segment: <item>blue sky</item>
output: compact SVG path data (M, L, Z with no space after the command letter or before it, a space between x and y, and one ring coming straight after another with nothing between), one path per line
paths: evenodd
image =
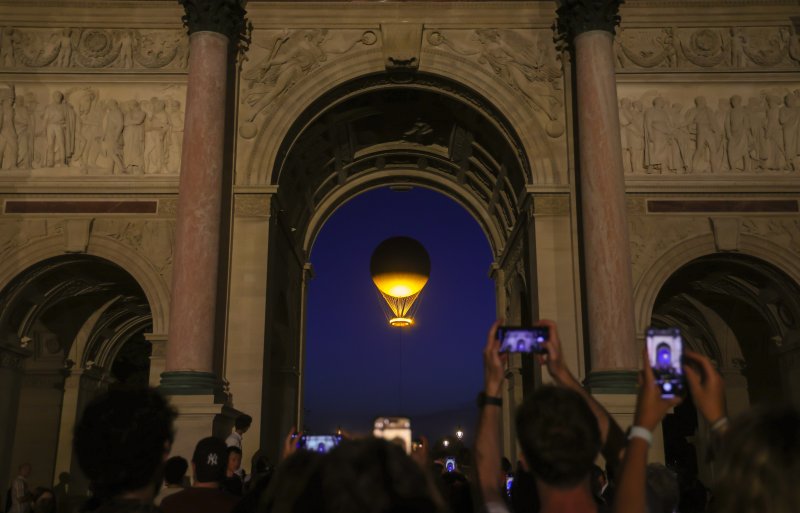
M306 427L313 433L334 432L338 426L353 432L369 432L373 418L380 415L410 416L415 436L422 433L432 439L451 434L459 424L472 434L477 413L473 400L482 387L482 352L486 332L495 317L494 286L488 274L492 258L489 243L476 221L465 209L444 195L419 187L402 193L384 187L358 195L335 212L319 233L311 253L315 276L308 289L304 408ZM425 246L431 258L431 277L422 294L415 326L405 330L388 326L368 270L372 250L384 239L398 235L412 236Z

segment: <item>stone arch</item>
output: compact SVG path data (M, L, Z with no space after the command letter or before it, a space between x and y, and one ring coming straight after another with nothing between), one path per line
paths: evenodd
M170 293L166 283L153 267L148 260L127 246L113 239L99 236L92 236L85 254L102 258L116 264L133 277L143 290L150 306L154 333L167 333L169 314ZM47 259L64 255L64 236L50 236L33 242L15 252L12 258L6 258L0 265L0 290L6 287L14 278L27 269Z
M237 175L236 182L241 185L264 185L274 182L275 167L265 167L266 163L277 162L281 147L296 123L313 103L330 92L358 79L386 74L382 54L379 50L370 50L351 55L336 61L336 65L325 66L313 75L313 80L302 80L292 86L287 95L282 97L282 104L262 126L254 128L253 148L243 167L244 175ZM478 65L466 60L457 66L458 59L429 59L423 58L419 70L420 74L428 74L434 78L455 83L472 93L494 107L510 126L516 127L525 135L521 142L523 158L533 164L530 184L560 183L559 159L544 141L548 141L548 134L529 109L520 109L520 99L509 86L503 84Z
M643 334L651 318L657 295L669 278L680 268L690 262L701 257L718 253L713 235L709 233L685 240L664 252L641 276L634 287L635 325L637 334ZM740 234L738 253L751 256L762 260L785 272L795 283L800 284L800 267L797 256L785 248L771 241L752 235Z

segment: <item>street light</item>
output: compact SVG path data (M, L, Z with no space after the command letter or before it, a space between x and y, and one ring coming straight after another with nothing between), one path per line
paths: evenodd
M459 427L458 427L455 434L458 439L458 440L462 440L464 435L464 434L463 430Z
M449 439L444 439L442 443L445 448L449 447L450 443Z

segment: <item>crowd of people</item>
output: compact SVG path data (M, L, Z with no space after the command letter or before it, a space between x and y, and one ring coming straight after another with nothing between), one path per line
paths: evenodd
M454 468L422 438L410 451L395 442L373 437L347 438L327 453L298 449L295 430L285 438L281 461L273 471L264 458L255 458L251 475L242 467L242 440L253 419L241 415L227 440L211 437L198 441L190 462L170 455L176 411L153 389L110 391L88 405L74 432L74 449L80 467L90 481L91 496L81 510L102 513L252 513L473 513L556 513L561 512L664 513L706 511L721 513L800 513L800 411L790 404L755 407L737 419L727 420L724 381L708 358L686 350L683 367L692 400L709 425L716 480L695 511L679 510L681 489L677 472L661 464L647 464L655 429L670 410L682 401L682 397L665 397L654 376L645 350L633 426L625 433L606 409L585 390L563 361L556 323L540 321L551 333L537 359L553 382L537 388L517 409L515 428L521 454L516 471L501 451L502 398L508 358L494 334L499 322L490 329L483 355L485 388L479 399L479 417L473 458ZM22 465L7 498L13 513L56 511L52 491L30 492L26 481L31 465Z

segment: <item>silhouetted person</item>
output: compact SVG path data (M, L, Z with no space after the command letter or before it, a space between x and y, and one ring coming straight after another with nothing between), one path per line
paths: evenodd
M33 496L27 480L31 473L32 469L31 463L22 463L18 468L18 474L12 483L10 492L11 504L10 513L30 513L33 505Z
M222 489L232 495L240 497L243 495L244 481L242 477L237 472L241 468L242 452L238 447L230 446L227 449L227 455L226 476L221 485Z
M176 413L159 393L152 389L126 390L111 390L98 397L88 405L75 429L74 446L79 465L90 481L91 498L83 508L87 511L96 511L100 513L141 512L157 511L153 504L153 500L161 484L164 463L169 453L174 436L173 425Z
M158 506L165 498L181 491L186 487L187 477L188 463L185 458L178 456L173 456L166 461L164 471L164 486L160 491L155 499L154 503Z
M196 446L191 462L194 478L194 485L168 497L161 502L161 508L164 513L229 513L236 505L238 498L220 489L220 485L225 478L227 463L227 448L224 442L217 438L209 437L200 440Z

